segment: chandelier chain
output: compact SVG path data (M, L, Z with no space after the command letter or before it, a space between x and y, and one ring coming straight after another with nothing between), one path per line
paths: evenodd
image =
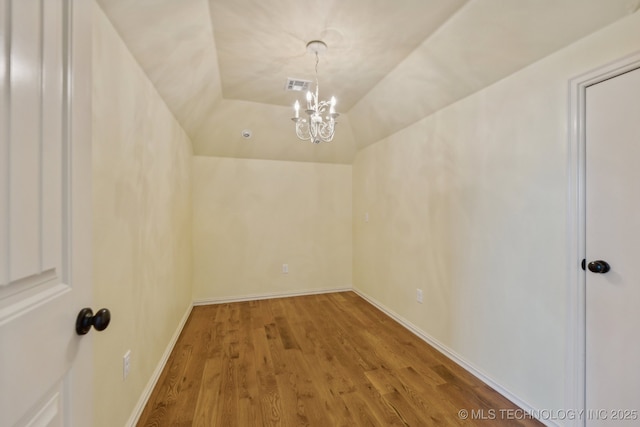
M316 58L315 67L315 73L316 87L320 86L319 85L318 80L318 72L319 56L317 50L315 53Z

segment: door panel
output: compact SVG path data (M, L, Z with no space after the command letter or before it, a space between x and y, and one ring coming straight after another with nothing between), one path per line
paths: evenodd
M82 234L90 234L90 193L86 191L90 176L90 97L78 84L87 82L91 57L86 48L91 28L78 20L91 20L89 2L69 0L0 0L1 47L0 129L0 349L0 426L39 425L61 426L90 425L90 410L77 412L76 405L90 407L90 377L91 339L81 339L74 333L75 316L82 307L90 304L90 270L79 268L77 263L91 265L90 242Z
M640 323L640 272L637 265L640 252L640 168L638 164L640 157L640 68L587 88L586 103L586 250L587 262L603 259L610 264L611 270L603 275L586 271L586 409L600 411L587 417L588 426L613 425L620 422L616 417L637 419L640 408L640 341L637 336Z

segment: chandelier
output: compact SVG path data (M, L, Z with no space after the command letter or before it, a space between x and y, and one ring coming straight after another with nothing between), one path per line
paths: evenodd
M332 96L330 101L319 101L319 95L318 72L319 52L323 52L327 49L327 45L323 41L315 40L307 43L307 51L314 53L316 57L315 71L316 77L316 82L315 93L308 91L306 95L306 108L305 112L309 118L300 118L300 104L297 99L294 105L295 116L291 119L294 121L296 134L299 139L306 141L310 141L315 144L332 141L335 132L336 118L340 115L335 110L336 99ZM322 117L327 111L326 116Z

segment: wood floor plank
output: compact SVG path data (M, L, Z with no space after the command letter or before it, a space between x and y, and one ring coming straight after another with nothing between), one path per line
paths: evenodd
M518 409L515 405L354 293L346 292L194 307L137 425L142 426L317 426L322 427L345 426L542 426L537 420L491 419L461 419L457 413L462 409L485 415L500 414L499 410Z
M162 420L173 417L175 425L191 425L192 417L195 401L184 397L192 395L194 390L199 389L202 378L201 362L204 360L201 356L211 338L207 328L208 318L211 308L199 311L189 318L187 324L191 331L191 335L182 337L177 343L174 351L160 380L163 385L164 392L158 395L163 398L155 404L147 406L147 417L152 420L152 425L162 425Z
M380 426L395 425L387 421L383 411L381 411L371 405L371 402L366 399L363 395L356 393L348 393L350 394L341 395L340 400L349 420L353 420L353 423L340 424L343 426Z
M222 358L211 358L206 361L200 390L197 399L197 404L194 411L193 422L193 426L204 427L215 425L216 414L215 409L219 398L222 370Z
M238 398L236 384L237 364L237 360L226 356L222 361L221 379L219 396L217 402L215 402L215 414L216 416L214 425L219 426L226 426L239 425L236 418L237 414Z
M408 367L394 372L400 382L420 408L424 417L425 425L451 425L460 426L465 424L457 417L452 417L451 414L456 414L459 410L465 408L457 407L448 400L445 395L442 394L434 387L439 384L433 384L428 381L412 367Z
M252 330L252 323L251 319L254 312L251 302L246 302L241 305L240 317L241 321L239 332L239 349L237 380L238 395L237 418L239 425L253 425L255 420L262 419L260 405L256 404L259 394L257 373L254 356L255 352Z

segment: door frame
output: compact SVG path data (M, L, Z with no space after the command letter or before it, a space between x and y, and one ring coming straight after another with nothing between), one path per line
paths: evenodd
M633 70L640 67L640 51L572 78L569 82L569 148L568 158L569 162L568 205L568 280L567 341L566 374L566 399L567 409L583 412L586 408L586 273L581 267L581 262L586 256L586 187L586 141L585 137L586 115L586 91L588 87ZM571 426L584 426L586 422L585 417L576 417Z
M68 142L71 150L67 155L68 167L67 171L72 197L67 202L71 222L68 238L71 244L70 251L67 256L70 263L68 267L73 281L69 284L76 289L75 305L78 311L83 307L93 307L93 265L92 162L92 104L93 12L94 2L82 0L66 0L67 16L67 38L69 44L66 59L69 72L66 88L67 92ZM93 425L94 421L93 336L75 336L75 343L77 351L70 374L71 400L71 407L65 408L71 426Z

